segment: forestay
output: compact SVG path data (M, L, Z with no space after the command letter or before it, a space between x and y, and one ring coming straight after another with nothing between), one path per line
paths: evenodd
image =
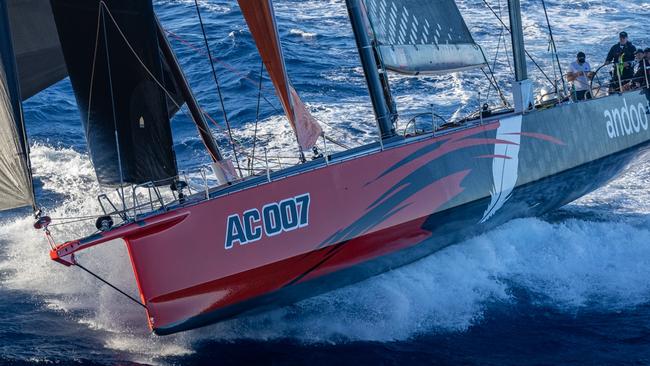
M5 2L0 2L0 210L26 206L34 205L33 191L29 165L26 138L23 123L17 74L15 64L6 6Z
M486 63L481 49L475 42L454 0L365 0L366 12L368 19L369 33L373 36L385 67L390 70L406 74L432 74L454 72L479 67Z

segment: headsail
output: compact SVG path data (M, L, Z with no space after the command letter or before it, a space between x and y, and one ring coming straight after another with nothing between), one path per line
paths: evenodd
M150 1L117 0L51 0L52 7L65 59L84 125L88 146L98 179L102 185L116 185L120 183L139 183L164 180L178 175L168 114L168 96L160 86L170 89L165 83L167 79L160 55L155 15Z
M296 134L298 142L302 150L311 149L316 143L322 131L320 126L308 110L289 81L285 65L273 8L272 0L238 0L240 8L245 18L263 61L281 101L286 114Z
M66 77L67 71L51 6L50 0L7 0L8 13L17 65L22 99L25 100ZM165 78L169 83L171 95L168 99L169 114L170 118L178 111L178 106L182 105L185 101L180 95L174 81L168 78L171 74L169 65L164 62Z
M3 0L0 4L0 210L26 206L34 205L33 190L29 165L27 144L22 115L18 78L9 27L6 4Z
M365 0L370 31L375 39L385 67L390 70L406 74L431 74L458 71L482 66L485 62L481 49L475 42L454 0Z
M66 77L67 73L49 0L8 0L7 4L9 20L20 82L21 95L23 100L27 99L42 90Z

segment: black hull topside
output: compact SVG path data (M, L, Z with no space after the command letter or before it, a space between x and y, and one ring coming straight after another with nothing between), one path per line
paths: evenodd
M577 103L568 104L518 115L513 114L496 116L483 122L488 125L500 122L499 128L485 129L477 138L505 140L506 144L490 145L488 152L484 145L475 145L452 152L445 159L437 158L428 162L425 172L437 179L471 166L470 172L462 183L463 192L443 205L433 214L418 221L417 226L431 233L427 239L336 271L305 281L300 280L260 296L196 316L171 326L154 328L157 334L168 334L197 327L244 314L252 314L287 304L357 282L418 260L451 245L484 233L512 219L540 216L557 209L603 186L626 171L633 161L645 158L650 150L650 92L643 90ZM347 245L355 245L353 240L340 242L323 249L334 253ZM412 137L385 145L387 150L399 145L411 143L420 137ZM380 231L390 238L391 231L401 231L397 226ZM417 179L417 175L412 174L406 179ZM377 236L377 245L381 245L381 236ZM417 151L423 155L427 147ZM415 180L409 185L417 185Z

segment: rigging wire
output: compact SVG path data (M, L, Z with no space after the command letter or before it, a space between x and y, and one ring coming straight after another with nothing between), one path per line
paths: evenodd
M504 35L505 35L505 31L502 27L500 34L499 40L495 54L492 64L492 69L496 69L496 65L498 60L499 52L500 54L501 43L503 40L504 46L504 50L507 54L507 49L505 49L506 45L506 41Z
M546 5L545 0L541 0L546 20L548 28L550 38L551 46L553 50L553 54L555 55L555 59L561 78L564 92L567 93L567 88L558 54L552 28L548 14ZM557 81L555 84L555 92L558 93L557 86Z
M508 66L510 74L514 74L514 72L510 57L507 57L508 53L509 55L508 43L504 36L503 41L504 51L506 55L506 59ZM498 5L499 17L503 17L502 1L498 0ZM506 26L502 23L501 30L503 35L506 30ZM495 66L496 64L496 58L495 60Z
M126 45L139 63L156 84L161 88L172 103L181 111L181 106L176 102L175 98L172 94L151 71L137 53L120 27L109 8L105 6L104 2L102 0L100 4L104 4L106 13L110 18L121 37L124 41ZM207 134L211 134L211 131L205 131L202 127L197 124L197 128L202 132ZM206 144L206 149L213 159L216 160L216 156L212 156L212 154ZM192 119L190 115L187 116Z
M193 50L199 54L203 55L222 65L227 69L235 74L245 81L257 88L258 88L258 81L254 80L242 73L239 69L220 59L211 55L206 54L205 50L199 48L179 35L166 29L165 32L170 36L185 46ZM269 100L267 96L262 93L262 99L278 114L284 114L284 111L282 110ZM327 135L326 139L336 145L345 149L350 149L351 147ZM313 116L318 123L325 125L338 132L338 127L335 126L320 119L315 116ZM218 128L222 129L207 112L204 112L206 115ZM242 144L235 139L236 144ZM246 155L245 151L239 153ZM267 90L263 86L262 90Z
M498 40L496 51L492 62L492 67L491 69L493 78L495 83L498 85L498 80L497 82L496 77L493 72L496 68L496 62L497 62L501 47L501 42L504 41L504 35L505 31L502 26L501 31ZM492 88L489 88L488 91L487 96L487 100L489 100L491 95ZM490 82L492 83L492 79Z
M233 137L231 126L228 118L223 96L221 89L219 80L217 75L216 70L212 57L207 57L209 58L213 77L216 85L223 114L224 120L226 124L231 146L238 169L241 176L243 176L236 149ZM198 2L198 0L195 0L195 4L198 17L205 44L206 49L209 56L212 54L207 37Z
M114 124L114 130L119 172L120 174L120 184L122 205L124 210L126 210L126 203L124 199L124 178L119 137L117 125L117 120L113 84L112 75L110 54L108 46L108 34L106 26L106 17L103 10L106 9L106 5L102 0L101 5L101 16L103 31L107 65L108 76L113 120Z
M528 51L524 49L524 51L526 55L547 80L547 81L553 85L555 85L555 84L547 74L532 56ZM487 1L488 0L482 0L483 2L486 6L493 14L506 30L510 33L512 33L511 32L510 28L506 25L502 19L496 12L493 8Z
M208 55L204 50L200 49L196 46L190 42L186 40L179 35L175 33L165 29L165 32L174 38L187 47L213 60L222 65L230 71L234 73L238 76L244 80L248 82L257 88L257 81L253 80L247 76L240 72L240 70L212 55ZM281 109L271 102L266 96L262 95L262 97L268 105L274 109L276 113L280 114L284 113Z
M178 109L181 110L182 106L177 102L172 94L153 73L149 69L144 62L139 56L120 27L109 8L101 0L100 4L104 4L104 10L114 25L118 33L123 40L125 44L145 71ZM198 52L205 54L204 52L183 39L179 36L169 31L164 31L180 41L184 44ZM328 136L327 140L345 149L350 149L350 147ZM261 96L277 113L281 114L285 113L268 100L266 96ZM203 111L204 115L218 128L222 128L204 109ZM335 127L317 118L317 121L334 129L337 129ZM197 125L200 131L207 133L212 133L209 131L204 131L202 127ZM244 150L240 153L247 157L249 156ZM233 138L232 141L236 144L242 144ZM212 58L211 54L206 56ZM99 13L98 18L98 27L99 23Z
M254 164L256 148L258 125L260 114L260 108L262 93L263 81L263 77L264 63L262 59L261 62L259 76L258 94L256 112L256 118L255 122L253 142L252 151L251 164L250 168L252 169Z
M504 106L507 107L509 104L499 85L493 70L490 66L489 61L488 61L482 48L480 48L483 57L490 74L489 76L482 67L481 70L484 74L490 83L490 88L488 89L488 93L486 101L489 101L490 93L493 86L498 94ZM498 48L497 50L497 56L498 54Z
M110 287L124 296L140 306L146 309L147 309L147 306L133 297L101 277L88 269L77 262L75 265L84 271Z

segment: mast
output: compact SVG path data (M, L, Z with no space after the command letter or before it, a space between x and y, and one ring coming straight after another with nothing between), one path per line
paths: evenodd
M513 86L513 92L515 112L524 112L529 109L532 99L532 83L528 78L525 49L523 31L520 2L519 0L508 0L509 15L514 66L515 68L515 79L516 83Z
M361 6L361 0L346 0L349 15L366 80L374 111L379 127L382 139L390 138L395 135L389 98L385 93L386 89L384 87L378 66L378 61L375 55L375 51L364 25L364 17Z
M157 29L157 33L159 41L159 45L163 56L166 60L170 68L172 74L177 83L183 98L186 102L194 123L197 125L200 135L214 162L219 162L224 160L222 155L210 131L209 127L186 79L182 71L160 24L156 17Z
M522 81L528 79L524 42L522 21L521 17L520 0L508 0L509 14L511 33L511 37L516 81Z

